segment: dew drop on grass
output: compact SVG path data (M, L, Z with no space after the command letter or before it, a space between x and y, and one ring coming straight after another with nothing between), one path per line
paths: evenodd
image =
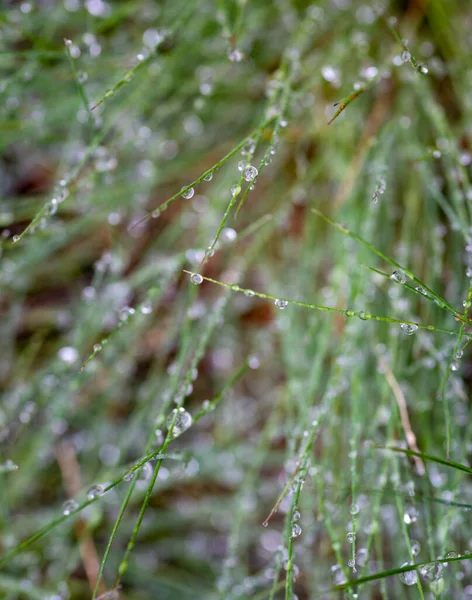
M411 55L410 52L405 50L405 51L402 52L401 57L403 62L407 62L411 59Z
M362 320L369 320L371 319L371 315L370 314L365 312L366 311L361 311L358 313L358 317Z
M228 57L231 62L241 62L243 59L243 55L241 51L237 48L232 47L228 49Z
M404 323L403 322L400 326L403 332L407 335L412 335L418 330L418 326L414 324Z
M158 209L153 210L151 214L152 216L152 218L157 218L159 217L161 213L160 209L156 208Z
M445 557L447 559L457 558L459 556L457 552L453 551L448 551ZM442 564L444 564L444 566L448 566L448 564L447 562Z
M93 351L95 352L99 352L102 348L101 344L95 344L93 347Z
M213 173L209 173L203 177L203 180L208 182L211 181L213 177Z
M296 537L300 536L302 532L302 528L296 523L292 524L291 537Z
M415 540L411 540L410 542L411 546L411 552L413 556L417 556L420 552L421 551L421 547L419 542Z
M255 293L251 290L246 290L244 293L245 296L248 297L254 297Z
M393 280L397 282L397 283L404 284L406 283L407 279L405 275L402 271L398 270L397 270L392 273L391 278Z
M453 360L450 365L451 371L456 372L459 370L460 366L458 361L454 360Z
M279 299L275 299L274 304L277 308L282 310L286 308L288 304L289 303L285 300Z
M416 508L412 506L410 506L405 509L405 512L403 518L405 524L409 525L417 522L418 516L418 512Z
M295 510L293 514L292 520L294 521L298 521L300 518L300 512L297 510Z
M229 228L224 228L221 233L221 240L226 243L230 243L236 240L237 235L236 231L232 228L227 227Z
M244 168L243 173L244 179L248 182L252 181L257 177L258 173L258 169L251 165L249 165Z
M149 301L144 301L140 308L141 312L141 313L146 315L151 313L152 311L152 303Z
M442 564L436 560L432 562L421 566L419 569L420 576L427 581L430 582L438 581L442 576L444 568Z
M399 578L400 580L404 585L411 586L416 584L418 578L416 570L413 570L409 571L403 572L399 574ZM412 563L408 562L406 562L401 566L404 567L408 566Z
M12 239L13 243L15 243L19 241L20 237L19 235L14 235Z
M195 285L200 285L203 281L203 277L199 274L197 273L193 273L190 277L191 282Z
M359 512L359 506L356 504L352 504L350 507L350 514L353 515L357 515Z
M247 163L243 160L241 160L240 162L239 160L237 167L238 165L238 171L242 172L245 168Z
M167 427L170 428L175 416L175 422L172 433L174 438L178 436L190 427L193 421L191 416L183 407L177 408L179 409L174 409L167 419Z
M231 188L231 194L233 197L238 195L241 191L241 187L238 185L233 185Z
M130 470L123 475L123 480L127 482L131 481L134 475L134 471Z
M193 197L195 192L193 187L192 187L188 189L181 194L184 199L190 199ZM182 189L184 190L186 186L185 185Z
M356 536L355 532L349 532L348 534L347 532L346 538L347 542L351 544L355 542L356 538Z
M101 485L95 484L97 485L93 485L88 489L87 493L87 497L90 501L91 500L102 495L103 491L103 489Z
M69 515L78 507L78 503L75 500L71 499L64 502L63 506L62 511L64 515Z

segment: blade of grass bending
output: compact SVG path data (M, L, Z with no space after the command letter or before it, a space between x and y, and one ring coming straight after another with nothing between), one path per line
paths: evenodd
M399 264L393 259L389 257L379 250L369 242L343 225L332 220L316 208L311 208L312 212L321 218L326 222L336 228L342 233L350 237L361 244L397 269L401 270L406 275L415 283L420 286L434 299L435 299L440 307L446 309L453 314L462 320L463 320L462 314L443 298L428 287L425 283L420 280L408 269ZM472 325L472 322L466 321L468 324Z
M347 589L366 583L381 580L391 576L416 570L420 567L430 565L433 560L415 564L387 570L353 580L348 581L321 592L316 596L319 597L327 593L331 593ZM464 560L468 560L472 558L472 553L468 553L461 556L450 558L441 558L441 562L447 564Z
M230 284L207 277L201 276L204 280L229 289L233 291L246 293L263 299L275 301L282 300L290 304L307 308L344 315L348 317L357 317L363 320L369 320L389 323L394 324L410 324L422 329L442 333L446 333L450 335L457 335L457 331L437 327L430 325L426 325L406 320L401 320L382 316L367 314L362 311L354 311L347 309L341 309L319 305L312 304L281 297L278 297L238 286L234 284ZM185 270L183 272L192 276L193 272Z
M454 469L459 470L465 472L470 475L472 475L472 469L460 463L439 457L423 453L424 452L416 452L409 449L405 449L396 447L388 446L374 445L373 447L378 449L387 450L398 453L404 454L408 456L421 458L425 461L429 461L444 465Z

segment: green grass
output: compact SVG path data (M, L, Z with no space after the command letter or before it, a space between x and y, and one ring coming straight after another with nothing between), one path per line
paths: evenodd
M0 408L0 599L17 600L148 599L166 600L464 598L472 595L470 377L472 244L470 7L463 1L381 2L278 0L51 2L7 2L0 12L0 382L2 393Z

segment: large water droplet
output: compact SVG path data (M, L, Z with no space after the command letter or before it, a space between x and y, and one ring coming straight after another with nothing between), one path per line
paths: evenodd
M244 168L243 175L245 180L249 182L253 180L257 177L258 173L258 169L251 165L249 165Z
M200 285L203 281L203 277L199 274L197 273L193 273L190 277L191 282L195 285Z
M411 586L416 584L418 578L416 570L410 570L412 571L408 571L400 573L399 578L400 580L404 585ZM402 565L402 567L404 567L408 566L412 563L407 562Z
M192 187L187 190L183 192L181 194L184 199L191 199L194 195L194 188ZM185 185L182 189L184 190L185 189Z
M420 576L424 579L429 582L438 581L442 576L444 568L442 564L436 560L432 562L421 566L419 569Z
M175 417L175 422L173 430L173 437L177 437L191 426L193 420L190 414L182 407L178 408L179 409L174 409L167 419L167 427L170 427Z
M404 323L403 322L400 326L403 332L407 335L411 335L415 333L418 329L418 326L414 324Z
M392 273L391 278L392 279L398 283L402 284L406 284L407 279L405 275L402 271L398 270L397 270Z

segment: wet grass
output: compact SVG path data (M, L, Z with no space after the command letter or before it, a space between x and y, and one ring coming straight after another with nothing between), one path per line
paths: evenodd
M460 598L472 596L469 396L472 283L472 188L470 178L470 8L462 2L394 3L256 1L186 2L56 2L49 8L40 1L9 4L0 15L1 365L0 447L1 513L0 598L14 599L157 598L163 599Z

